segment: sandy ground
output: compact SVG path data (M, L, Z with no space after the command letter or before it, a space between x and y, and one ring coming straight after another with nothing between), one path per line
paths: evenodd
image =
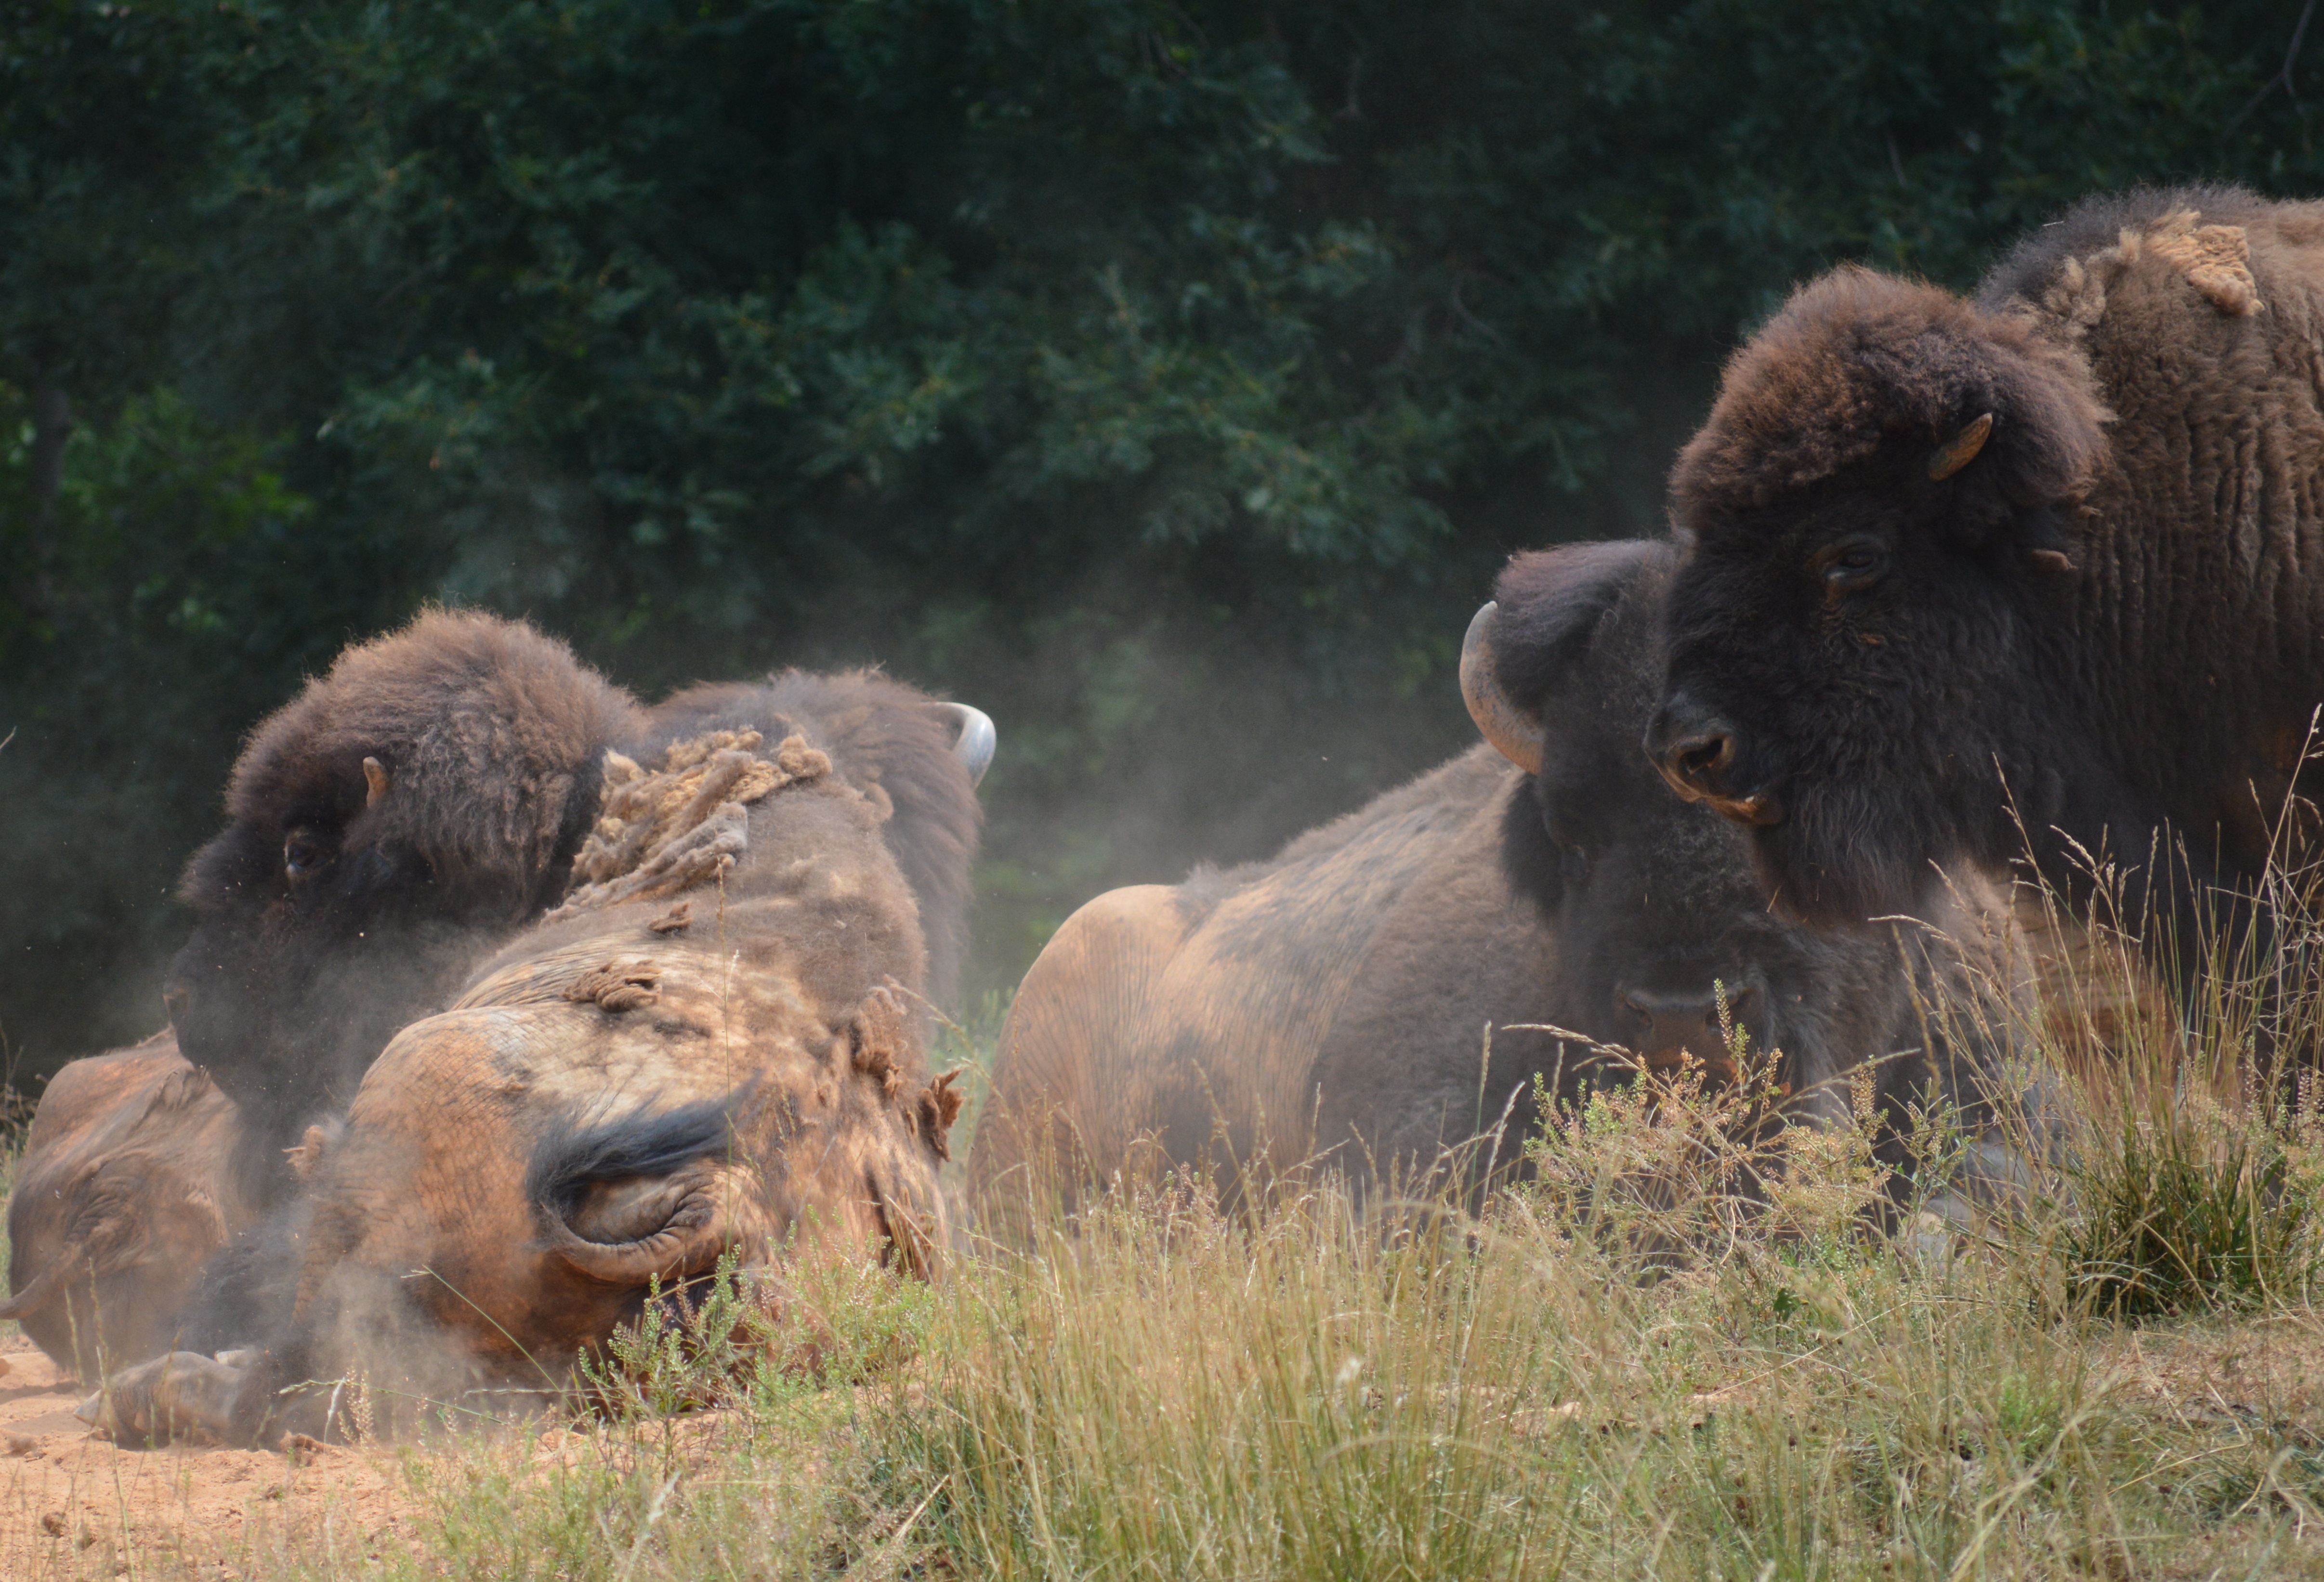
M104 1577L185 1571L204 1577L242 1576L248 1559L292 1536L329 1528L342 1554L354 1538L392 1546L412 1503L392 1452L318 1446L286 1454L208 1447L126 1449L91 1436L72 1411L88 1392L19 1336L0 1339L0 1578Z

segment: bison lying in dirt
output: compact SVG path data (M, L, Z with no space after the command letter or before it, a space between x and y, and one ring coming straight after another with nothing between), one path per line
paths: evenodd
M2076 846L2146 867L2154 831L2168 823L2206 880L2246 883L2262 870L2324 692L2324 409L2315 350L2324 328L2324 204L2270 202L2235 189L2195 188L2092 200L2025 238L1970 299L1850 267L1807 284L1729 363L1711 416L1675 464L1670 499L1686 556L1670 598L1670 675L1646 745L1674 787L1745 825L1777 904L1807 919L1846 922L1918 906L1935 861L2010 862L2024 849L2061 888L2077 882ZM2188 890L2168 903L2185 922Z
M1510 1113L1521 1136L1536 1076L1573 1087L1595 1062L1588 1047L1540 1026L1560 1027L1667 1071L1687 1049L1717 1073L1728 1065L1713 983L1755 1049L1783 1051L1782 1080L1808 1113L1846 1108L1848 1073L1870 1059L1891 1101L1932 1087L1974 1112L1977 1072L2008 1037L2006 928L1997 899L1980 888L1935 918L1982 957L1997 1002L1984 1007L1958 954L1910 926L1819 934L1770 915L1738 834L1718 818L1669 797L1636 747L1660 676L1659 605L1673 559L1668 547L1641 542L1582 546L1517 558L1471 632L1463 686L1491 747L1480 747L1253 866L1105 894L1070 917L1026 977L1002 1034L994 1081L970 1162L981 1199L1054 1150L1065 1168L1110 1175L1145 1135L1171 1160L1200 1157L1217 1138L1230 1161L1277 1168L1318 1153L1360 1177L1391 1162L1424 1162ZM1915 979L1925 998L1986 1014L1993 1043L1932 1054L1914 1003Z
M643 735L659 747L608 761L602 814L574 865L576 887L560 906L483 965L450 1009L404 1027L365 1074L342 1125L312 1128L300 1150L306 1190L276 1223L271 1255L250 1265L258 1290L219 1292L239 1320L204 1314L197 1346L256 1343L247 1367L184 1351L120 1376L90 1412L124 1428L154 1428L161 1395L189 1423L236 1439L270 1439L292 1424L322 1432L352 1396L298 1385L352 1372L433 1398L475 1386L562 1384L574 1359L640 1315L651 1294L706 1274L730 1251L775 1285L770 1259L851 1255L925 1273L951 1234L936 1173L960 1100L951 1079L927 1071L929 940L956 940L979 820L973 783L991 747L989 721L875 676L781 677L763 687L699 688L659 708Z
M8 1203L12 1296L0 1309L50 1356L88 1378L170 1348L206 1261L259 1218L234 1167L241 1126L235 1104L184 1058L166 1031L137 1046L70 1062L49 1081L25 1140Z
M181 889L197 927L173 964L167 996L180 1050L240 1106L246 1121L240 1163L252 1194L271 1199L289 1184L281 1153L315 1118L345 1106L366 1067L402 1025L445 1006L479 958L557 899L595 812L603 752L641 729L642 714L629 695L578 664L565 646L521 624L475 612L437 612L342 654L329 672L256 729L235 769L226 800L232 823L192 860Z
M176 1332L205 1257L249 1225L290 1181L282 1145L347 1096L364 1068L402 1023L444 1004L477 958L558 894L595 804L602 750L643 719L628 696L580 667L564 647L521 624L480 614L429 612L400 630L353 648L254 733L228 790L234 823L190 864L183 892L198 920L166 991L175 1026L164 1038L69 1066L46 1088L10 1200L12 1315L53 1356L83 1370L148 1354Z

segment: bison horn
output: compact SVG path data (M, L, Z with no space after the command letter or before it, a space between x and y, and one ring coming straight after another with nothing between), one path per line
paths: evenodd
M1928 464L1928 476L1932 481L1943 481L1959 473L1976 458L1988 439L1995 422L1994 415L1988 412L1977 418L1933 453Z
M20 1292L0 1303L0 1320L19 1320L43 1309L60 1293L68 1280L79 1271L84 1255L83 1247L76 1245L69 1254L56 1259Z
M939 712L952 722L954 736L953 753L967 772L973 786L980 783L994 756L997 746L997 731L990 717L975 707L948 701L936 705Z
M1543 763L1540 727L1500 689L1490 649L1490 632L1498 612L1498 602L1488 602L1474 614L1464 637L1460 661L1460 679L1462 695L1472 719L1483 738L1508 759L1529 774L1539 775Z
M367 787L366 807L376 805L388 791L390 785L390 775L376 757L366 756L361 762Z
M586 1277L613 1285L642 1286L656 1279L667 1282L703 1273L714 1267L726 1246L725 1219L714 1184L701 1174L689 1173L673 1179L668 1195L676 1199L658 1230L623 1242L598 1242L577 1235L551 1203L538 1206L547 1247Z

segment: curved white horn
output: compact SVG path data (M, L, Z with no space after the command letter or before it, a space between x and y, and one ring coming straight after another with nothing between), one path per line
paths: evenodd
M1488 602L1474 614L1464 637L1460 663L1460 679L1463 700L1482 737L1506 758L1527 773L1539 775L1543 763L1541 727L1503 693L1494 670L1489 644L1490 630L1498 612L1498 602Z
M954 732L954 753L966 770L973 786L980 783L993 759L997 747L997 731L991 718L975 707L948 701L936 705L939 712L953 722Z

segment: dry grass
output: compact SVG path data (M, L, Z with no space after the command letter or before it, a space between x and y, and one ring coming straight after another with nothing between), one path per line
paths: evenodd
M1976 1237L1887 1233L1865 1104L1854 1127L1770 1134L1760 1085L1600 1093L1525 1143L1528 1171L1482 1196L1377 1192L1364 1204L1324 1177L1229 1195L1202 1180L1136 1185L960 1264L933 1290L872 1274L824 1273L778 1326L733 1307L632 1340L598 1379L599 1413L536 1430L457 1434L395 1452L400 1520L352 1532L288 1509L265 1535L195 1563L161 1552L53 1550L52 1575L590 1578L928 1577L1201 1578L2324 1577L2324 1318L2314 1304L2324 1154L2315 1090L2253 1072L2253 1051L2319 1047L2299 933L2282 929L2266 971L2220 970L2184 1019L2159 998L2136 954L2101 932L2053 956L2045 989L2051 1118L2020 1122L2030 1179Z

